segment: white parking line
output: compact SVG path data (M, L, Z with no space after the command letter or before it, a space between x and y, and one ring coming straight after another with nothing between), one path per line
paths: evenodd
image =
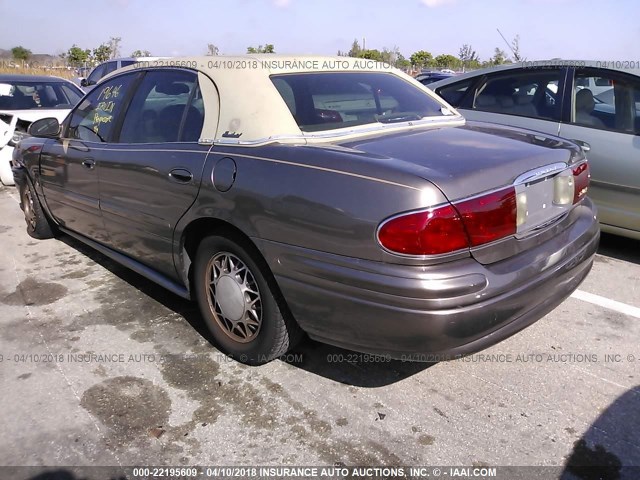
M606 308L640 319L640 308L628 305L624 303L609 299L604 297L579 290L575 290L571 296L571 297L597 305Z

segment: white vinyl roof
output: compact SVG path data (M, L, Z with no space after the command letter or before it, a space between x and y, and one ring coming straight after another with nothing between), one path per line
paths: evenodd
M286 56L271 54L257 54L242 56L212 56L168 58L139 63L116 71L104 78L110 78L123 72L143 68L172 67L195 69L200 72L200 85L205 103L205 122L201 137L201 143L210 143L256 145L277 141L285 143L307 143L374 133L382 131L418 128L424 125L461 123L465 120L450 106L428 89L411 77L387 64L365 59L346 57L300 56ZM271 81L270 76L277 74L318 72L377 72L397 75L436 99L452 112L452 116L432 117L417 121L394 124L372 124L317 132L302 132L282 97ZM214 111L219 104L219 115Z

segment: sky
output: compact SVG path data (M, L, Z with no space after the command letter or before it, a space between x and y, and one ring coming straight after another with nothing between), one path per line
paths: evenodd
M114 37L121 37L121 56L129 56L135 49L147 50L156 56L205 55L209 43L215 44L223 55L244 54L248 46L273 43L277 53L335 55L339 50L348 51L356 38L368 48L398 47L407 59L415 51L426 50L435 55L449 53L457 57L462 44L470 44L482 60L489 60L497 46L510 53L496 28L509 40L519 34L521 54L528 60L549 58L640 61L640 0L616 0L596 2L581 0L395 0L146 0L92 0L85 2L66 0L30 0L26 9L23 2L0 0L0 48L9 49L20 44L35 53L61 54L73 45L92 49Z

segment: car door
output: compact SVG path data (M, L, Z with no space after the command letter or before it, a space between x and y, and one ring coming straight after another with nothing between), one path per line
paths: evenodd
M574 140L583 145L591 167L591 183L589 195L595 201L598 208L601 223L614 232L616 228L624 230L617 233L640 232L640 77L620 72L597 68L580 68L573 72L573 86L571 94L571 113L570 120L560 126L560 136ZM609 89L596 88L609 85Z
M52 214L61 225L85 236L106 244L108 239L103 225L99 203L99 183L100 157L103 149L109 142L118 116L127 100L127 93L136 74L130 74L112 79L100 85L81 100L68 116L59 139L45 143L41 157L41 180L45 197Z
M562 100L566 75L566 69L511 69L486 75L480 78L469 79L437 88L436 92L460 111L466 119L495 123L531 129L554 135L558 135L562 111Z
M199 145L205 112L199 81L209 80L191 71L178 69L157 69L147 71L136 90L122 122L117 141L108 151L101 164L100 179L100 198L105 225L114 248L172 277L176 276L173 260L173 233L176 223L194 202L198 192L203 168L210 145ZM217 104L208 104L207 115L218 115Z

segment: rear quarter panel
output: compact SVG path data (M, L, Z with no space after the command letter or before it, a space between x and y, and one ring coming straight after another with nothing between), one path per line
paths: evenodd
M397 263L399 257L389 255L377 244L376 231L379 224L388 217L401 212L446 202L444 195L430 182L394 168L387 158L354 153L345 149L277 145L253 148L239 147L214 148L207 158L200 193L194 205L178 225L177 238L189 223L198 218L217 218L230 223L254 239L272 241L345 256L382 261L392 259ZM218 162L224 157L233 159L236 165L236 179L234 185L226 192L217 191L212 179Z

